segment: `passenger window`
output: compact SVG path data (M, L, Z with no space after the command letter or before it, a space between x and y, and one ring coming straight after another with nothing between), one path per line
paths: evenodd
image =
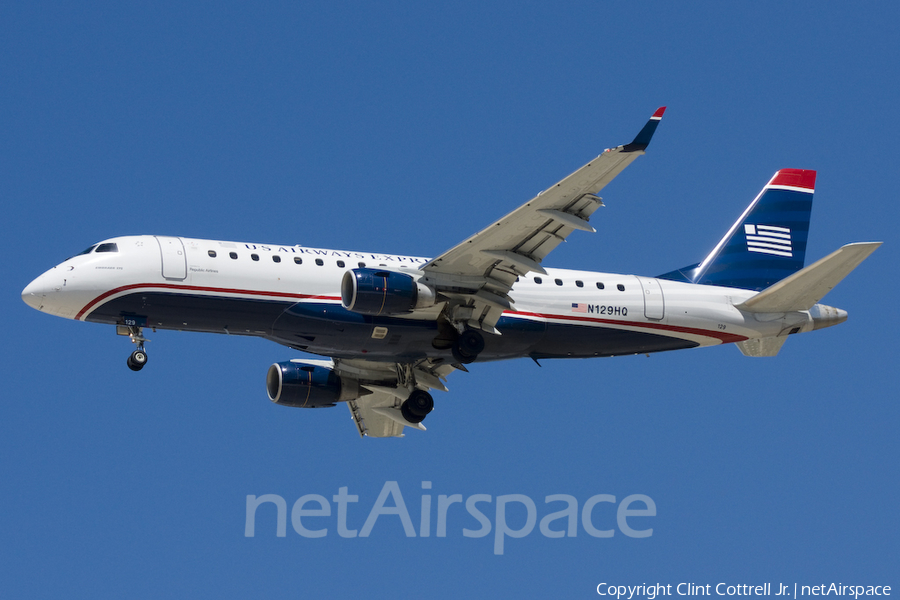
M617 287L618 290L621 291L625 291L625 286L622 284L618 284Z
M542 283L542 278L540 277L534 277L534 279L535 283L540 284Z
M238 258L238 254L235 252L230 252L229 255L231 259L236 259Z
M294 257L294 262L299 265L302 264L302 258L300 257Z
M584 285L583 281L580 280L576 280L575 283L577 287L582 288L583 288Z
M555 281L556 285L561 286L563 285L563 281L560 279L555 279Z
M603 290L605 287L603 283L601 282L597 282L596 285L597 289Z
M97 246L96 251L97 253L104 252L118 252L117 245L114 243L104 243Z
M259 261L259 257L258 255L254 253L255 254L251 254L251 259L254 261Z
M341 260L338 260L337 262L337 266L342 268L345 267L345 262Z
M273 255L272 258L274 263L280 263L281 261L281 257L277 255Z
M365 268L366 264L367 263L361 262L359 262L358 265L361 268Z
M209 250L208 253L209 257L214 258L217 256L216 251L213 250Z
M324 265L324 261L321 259L315 259L315 263L319 266L323 266Z

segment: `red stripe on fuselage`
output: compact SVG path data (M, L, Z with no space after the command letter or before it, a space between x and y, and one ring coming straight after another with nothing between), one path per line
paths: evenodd
M513 317L517 315L537 317L547 319L554 319L624 326L645 328L696 335L718 339L723 343L732 343L750 339L744 336L715 331L657 323L625 321L582 316L535 313L520 311L511 312L506 310L505 314Z
M116 294L133 289L146 288L185 291L196 291L229 294L241 294L257 296L278 297L297 301L306 300L340 300L339 296L294 294L290 293L254 290L209 287L162 283L143 283L124 286L105 292L84 306L77 314L75 319L79 320L104 300ZM718 339L723 343L732 343L750 339L744 336L715 331L657 323L614 320L585 316L550 314L521 311L504 311L504 314L512 317L519 316L528 316L546 319L552 319L643 328L696 335Z
M239 294L285 298L297 301L309 299L332 300L340 300L340 296L331 296L309 295L267 291L209 287L159 283L143 283L124 286L105 292L84 306L76 315L74 319L79 320L100 303L111 296L125 291L142 288L149 288L185 291L196 291L229 294Z

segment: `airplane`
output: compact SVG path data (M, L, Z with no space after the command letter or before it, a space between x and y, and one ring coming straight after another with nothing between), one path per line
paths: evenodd
M435 258L311 248L298 245L245 243L156 235L123 236L99 242L40 275L22 291L22 299L36 310L70 319L113 325L136 345L126 364L136 372L147 364L145 328L259 336L296 350L324 357L320 359L297 358L271 365L266 374L267 397L279 406L315 408L346 404L360 436L401 438L406 428L425 430L422 422L435 406L430 390L447 391L446 376L476 362L521 358L579 358L640 354L734 343L747 357L775 356L789 336L844 323L848 313L818 302L882 243L850 243L809 266L804 265L816 170L782 169L775 174L707 256L698 263L654 277L547 268L543 259L574 231L594 231L588 220L604 203L597 193L646 150L666 108L661 106L630 143L610 149L494 223Z

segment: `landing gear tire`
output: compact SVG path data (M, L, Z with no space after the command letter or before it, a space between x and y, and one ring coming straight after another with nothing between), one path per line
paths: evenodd
M400 407L401 413L405 420L411 423L416 424L421 422L425 418L424 416L416 415L412 413L409 407L408 402L404 402Z
M127 364L130 369L134 371L139 371L146 365L148 357L145 351L139 349L134 351L127 360Z
M432 396L427 392L420 390L414 390L406 401L400 406L401 413L405 419L411 423L419 423L433 410L434 404Z
M485 344L483 336L475 330L467 329L460 334L453 346L451 350L454 358L459 362L463 364L469 364L475 361L480 353L484 350Z

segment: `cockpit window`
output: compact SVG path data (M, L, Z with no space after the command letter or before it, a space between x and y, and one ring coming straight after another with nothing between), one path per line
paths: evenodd
M104 243L97 246L96 251L97 253L104 252L118 252L117 243Z
M78 254L77 255L77 256L84 255L91 253L97 246L98 245L93 245Z

